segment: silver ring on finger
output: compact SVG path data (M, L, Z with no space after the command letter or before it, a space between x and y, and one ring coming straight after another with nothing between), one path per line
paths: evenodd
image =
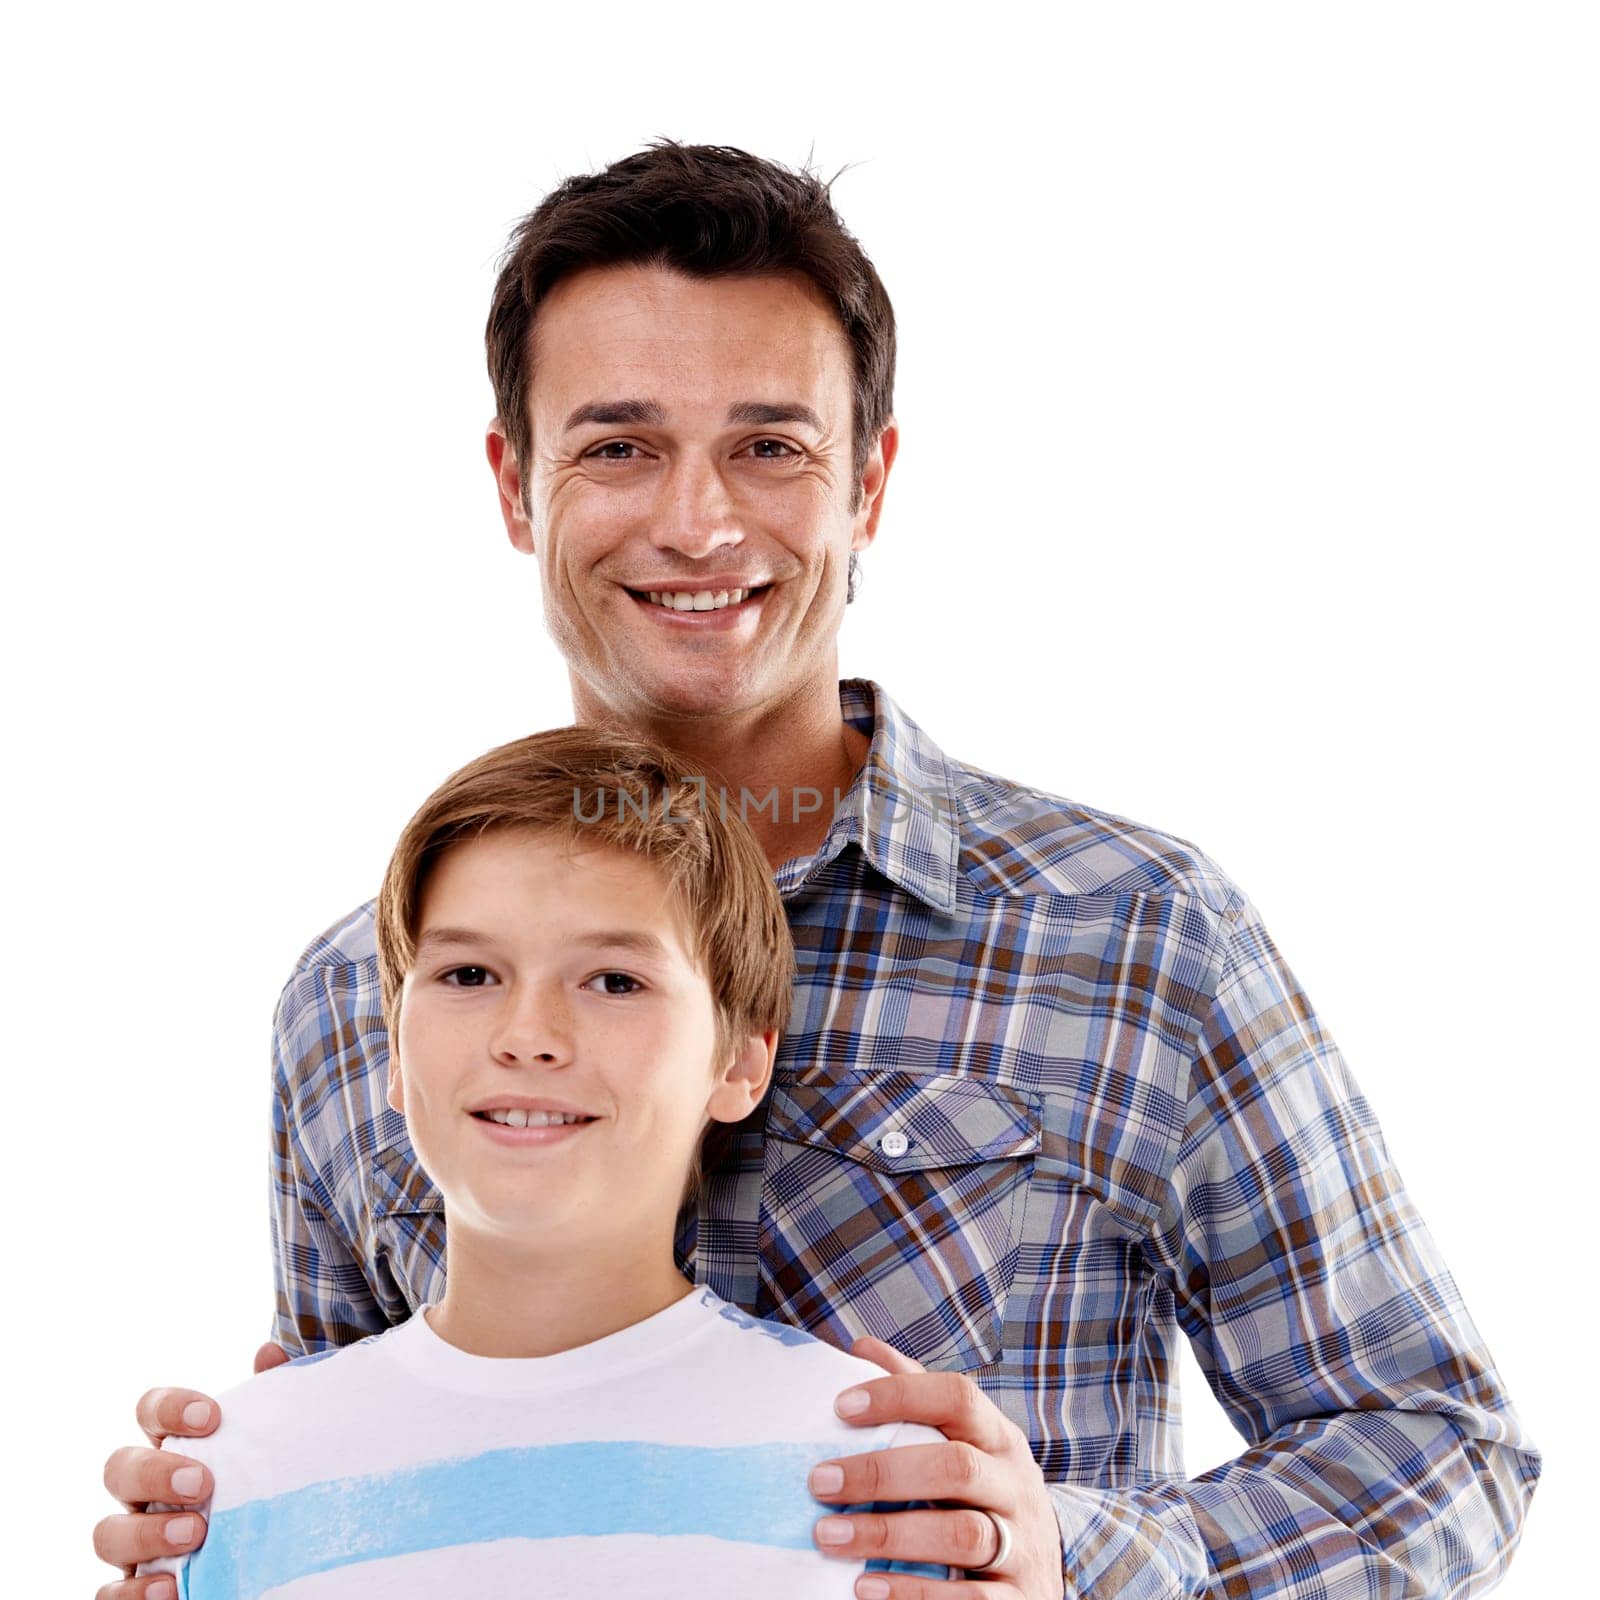
M1009 1562L1013 1553L1013 1537L1010 1524L994 1511L984 1511L996 1530L998 1545L997 1553L987 1562L980 1566L968 1568L969 1574L990 1573L1004 1568Z

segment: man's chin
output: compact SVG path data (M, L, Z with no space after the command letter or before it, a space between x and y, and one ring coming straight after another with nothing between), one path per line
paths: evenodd
M737 713L758 698L738 675L726 673L695 676L689 679L678 677L638 685L641 700L657 715L688 719L705 719Z

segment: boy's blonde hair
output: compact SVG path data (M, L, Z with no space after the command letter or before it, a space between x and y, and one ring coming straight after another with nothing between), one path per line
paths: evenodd
M708 980L716 1010L718 1060L734 1044L753 1034L782 1030L789 1018L794 970L792 938L769 865L748 824L719 801L718 780L707 780L663 748L637 739L585 726L544 732L497 747L459 769L426 800L405 827L388 864L376 907L376 933L383 1006L392 1051L396 1046L403 981L414 963L419 909L428 873L449 848L493 831L525 829L567 840L575 847L602 846L641 855L662 873L678 903L691 943L691 954ZM697 1192L703 1173L730 1144L733 1125L712 1122L695 1154L684 1199Z

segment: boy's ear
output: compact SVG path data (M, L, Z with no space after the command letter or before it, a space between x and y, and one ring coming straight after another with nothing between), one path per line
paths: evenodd
M737 1122L749 1115L760 1104L770 1082L778 1038L778 1030L770 1030L737 1040L730 1061L720 1075L707 1109L714 1121Z
M388 1066L387 1089L387 1102L391 1109L404 1116L403 1082L398 1058L391 1052Z

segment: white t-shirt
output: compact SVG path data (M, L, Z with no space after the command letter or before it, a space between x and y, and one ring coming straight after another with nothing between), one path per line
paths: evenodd
M439 1338L423 1315L344 1349L306 1357L258 1376L220 1397L224 1419L211 1437L169 1440L171 1447L210 1466L215 1484L206 1543L191 1557L145 1563L139 1573L177 1572L180 1600L315 1600L368 1595L400 1600L596 1597L784 1596L786 1600L847 1600L866 1563L823 1556L813 1545L812 1526L831 1509L810 1497L807 1473L824 1459L943 1438L919 1423L852 1428L832 1412L839 1391L884 1372L790 1327L753 1318L701 1286L667 1309L599 1341L540 1359L498 1359L467 1354ZM946 1577L943 1567L910 1569Z

